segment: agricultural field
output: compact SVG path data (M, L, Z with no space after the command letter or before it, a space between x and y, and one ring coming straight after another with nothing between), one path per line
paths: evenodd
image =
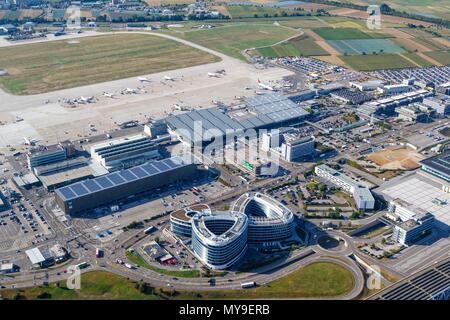
M251 18L255 17L255 15L258 17L272 17L277 16L281 17L284 14L290 14L295 12L294 10L287 8L275 8L267 6L243 5L227 5L226 8L230 15L232 19Z
M270 46L294 36L299 35L297 30L285 27L278 26L271 24L249 24L233 24L206 30L198 30L181 33L177 33L176 36L186 39L212 49L216 50L233 57L243 60L245 59L241 54L242 50L250 48L257 48Z
M146 74L215 62L220 60L220 58L174 41L150 35L136 34L117 34L113 35L81 38L75 41L55 41L0 48L0 66L8 71L10 75L0 78L0 86L12 94L34 94L119 79Z
M350 2L361 5L365 5L372 4L379 5L383 3L388 3L390 7L400 11L405 11L411 13L422 15L428 17L450 19L450 3L446 0L392 0L388 2L381 0L347 0Z
M353 40L329 40L326 42L342 54L355 55L360 55L364 53L386 53L390 54L399 53L403 53L406 51L389 39L357 39Z
M83 274L81 278L82 286L80 290L68 290L65 282L60 282L59 285L51 284L45 287L41 286L25 289L12 289L0 291L3 299L20 299L89 300L117 299L124 300L184 299L253 299L286 298L327 297L334 297L342 295L350 291L354 285L354 278L350 271L339 265L328 262L319 262L310 264L266 285L252 289L242 290L181 291L165 288L155 288L150 292L144 293L139 290L139 284L117 275L102 271L96 271Z
M439 51L427 52L424 54L439 62L444 65L449 65L450 63L450 51L448 50L446 51Z
M368 54L366 55L355 55L339 56L343 61L352 68L359 71L369 71L385 69L412 68L417 67L417 64L405 58L398 54Z
M274 58L276 57L293 56L320 56L329 55L327 51L326 51L320 46L312 39L307 36L303 35L296 38L287 41L282 43L275 46L261 48L257 50L262 56Z
M364 32L359 29L350 27L351 28L316 28L312 30L325 40L342 40L363 39L381 39L389 37L379 33L368 32Z

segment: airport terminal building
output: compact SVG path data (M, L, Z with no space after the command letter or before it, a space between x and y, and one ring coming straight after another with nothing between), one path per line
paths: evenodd
M131 196L175 182L194 178L196 171L196 167L193 163L179 157L174 157L166 159L152 162L128 169L119 171L95 178L78 182L56 189L55 194L56 201L60 208L67 214L74 214L100 207Z

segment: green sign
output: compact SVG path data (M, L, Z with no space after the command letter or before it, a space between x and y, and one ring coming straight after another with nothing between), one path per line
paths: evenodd
M252 164L247 161L243 161L242 164L246 169L253 171L254 167Z

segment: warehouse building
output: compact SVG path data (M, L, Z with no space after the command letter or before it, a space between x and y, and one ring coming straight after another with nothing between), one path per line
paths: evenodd
M99 163L110 172L115 170L126 169L146 162L153 159L159 158L158 145L147 136L148 135L140 134L135 136L125 137L114 140L92 145L90 149L91 158Z
M373 210L375 206L375 200L371 192L367 186L363 186L357 181L347 176L342 173L331 168L326 165L320 165L315 167L315 171L316 175L325 179L329 181L346 192L352 195L355 201L356 206L358 210Z
M55 194L56 202L66 214L73 214L103 206L134 195L178 181L189 179L193 179L196 172L196 166L191 162L180 157L173 157L166 159L152 162L128 169L112 173L96 178L78 182L61 188L56 189Z

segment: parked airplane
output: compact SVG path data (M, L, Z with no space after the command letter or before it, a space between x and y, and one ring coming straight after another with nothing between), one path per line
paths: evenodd
M208 72L208 76L210 77L214 77L218 78L221 76L217 73Z
M166 75L165 77L164 75L164 79L170 81L175 81L175 78L171 77Z
M94 98L93 96L85 97L81 96L78 100L83 102L88 103L92 102Z
M24 145L28 145L31 146L35 145L36 141L37 143L38 141L39 140L28 137L23 137L24 141Z
M138 77L138 80L141 82L151 82L151 79L146 77Z
M262 88L266 90L272 91L276 91L277 90L273 87L263 83L258 79L258 85Z
M112 98L114 98L114 94L112 93L107 92L103 92L103 95L106 97L114 99Z
M134 89L130 88L126 88L120 93L125 94L134 94L138 92Z

